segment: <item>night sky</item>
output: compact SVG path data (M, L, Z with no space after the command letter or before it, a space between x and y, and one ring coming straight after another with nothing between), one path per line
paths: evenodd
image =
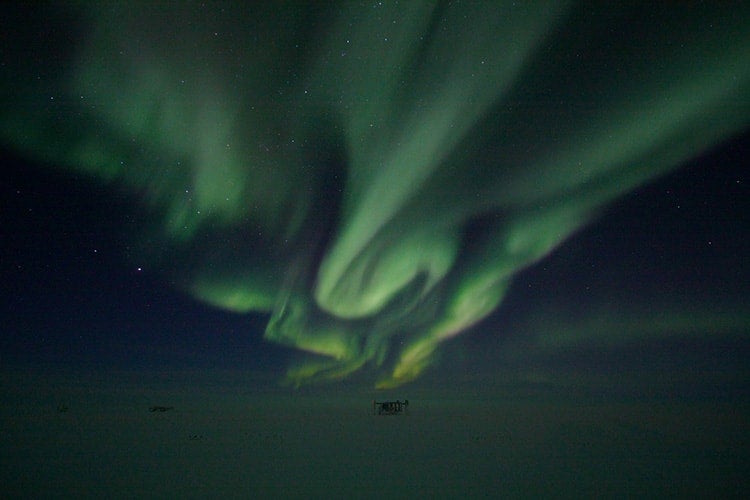
M426 386L518 394L545 391L563 394L747 399L750 362L750 36L748 7L711 3L673 10L649 4L623 8L526 3L416 2L348 2L336 8L289 3L273 7L189 2L76 8L4 7L0 22L6 41L0 54L0 141L2 145L0 360L4 367L47 366L134 370L165 369L248 370L261 382L296 387L316 382L383 388Z

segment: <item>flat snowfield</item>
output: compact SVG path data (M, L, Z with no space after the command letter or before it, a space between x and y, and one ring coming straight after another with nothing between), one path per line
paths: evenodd
M746 495L750 473L750 412L747 405L698 401L577 401L537 397L524 400L477 397L465 400L423 390L412 396L406 387L398 396L410 399L408 416L374 416L371 399L391 399L379 393L329 388L313 391L227 387L203 381L192 385L136 377L125 380L28 377L5 374L0 392L0 482L5 498L348 498L615 497L738 497ZM174 407L165 411L149 411L152 406Z

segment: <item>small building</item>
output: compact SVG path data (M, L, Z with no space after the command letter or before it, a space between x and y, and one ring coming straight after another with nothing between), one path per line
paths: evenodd
M401 400L393 401L377 401L373 400L373 415L408 415L408 407L409 403L408 400L400 401Z

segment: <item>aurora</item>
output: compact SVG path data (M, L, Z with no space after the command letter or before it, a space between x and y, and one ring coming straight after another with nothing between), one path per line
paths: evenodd
M750 122L750 13L747 6L691 5L690 9L670 9L649 3L608 6L556 3L410 1L330 4L289 2L271 7L196 3L189 8L147 2L64 8L31 7L8 13L0 23L16 42L4 57L0 89L5 105L0 113L0 138L5 148L73 175L86 175L106 188L124 190L142 212L144 224L132 235L134 253L197 300L241 314L268 314L264 339L307 353L287 369L285 382L293 385L339 379L372 368L377 388L393 388L419 377L435 363L444 342L469 330L500 306L515 275L548 255L624 194L676 169L702 152L746 130ZM37 29L17 28L19 17L37 19Z

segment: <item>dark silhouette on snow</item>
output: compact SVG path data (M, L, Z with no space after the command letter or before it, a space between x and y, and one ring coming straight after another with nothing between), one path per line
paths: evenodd
M408 407L409 403L408 400L400 401L401 400L393 401L384 401L380 402L373 400L373 414L382 415L395 415L408 414Z

